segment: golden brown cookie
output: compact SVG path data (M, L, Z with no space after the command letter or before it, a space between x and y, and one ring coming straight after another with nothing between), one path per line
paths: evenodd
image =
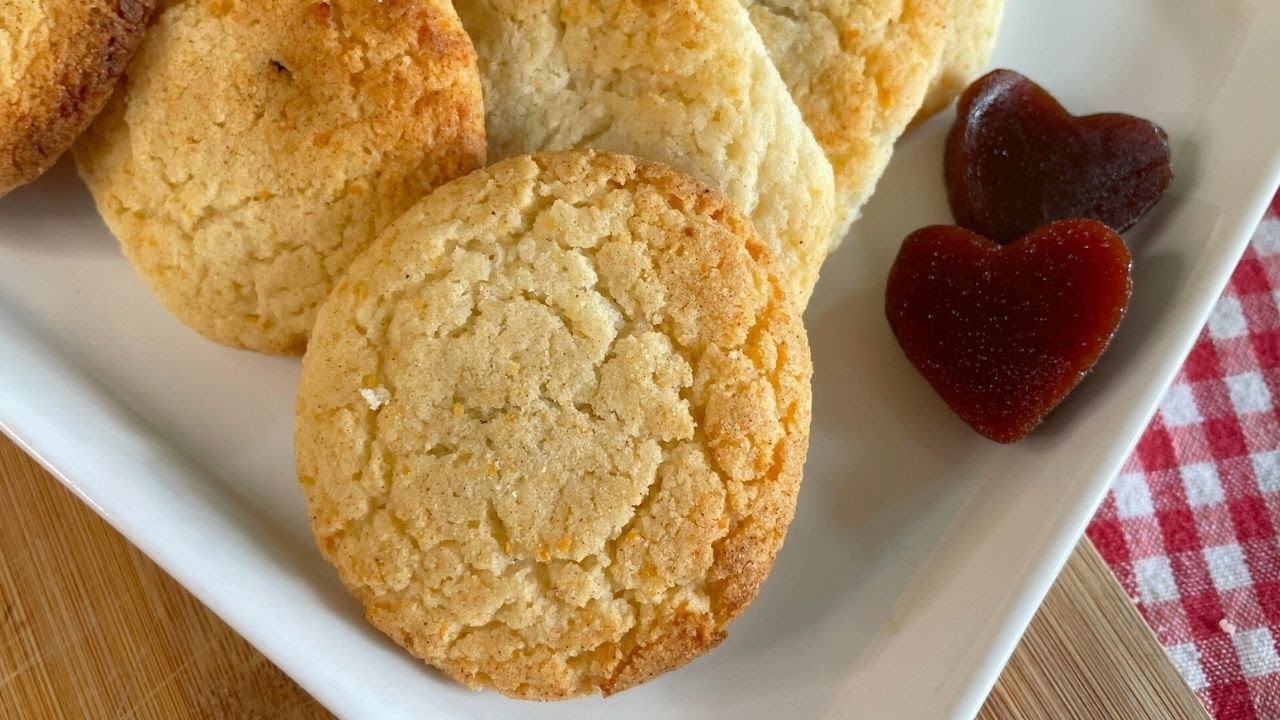
M828 239L835 217L831 168L787 92L747 14L737 0L457 0L456 7L477 47L485 89L491 160L544 150L595 148L626 153L669 164L718 189L752 220L762 240L772 249L799 302L806 304L828 251Z
M124 81L107 109L76 147L77 160L104 217L137 270L171 311L196 330L224 344L269 352L302 352L318 307L355 255L391 222L432 188L482 165L485 157L482 98L474 50L448 0L171 0L160 10Z
M3 0L0 4L0 197L39 176L52 166L107 102L117 81L141 41L154 0Z
M811 363L804 329L768 250L727 199L677 170L625 156L587 151L513 158L442 187L399 219L356 262L323 307L304 361L297 406L297 466L318 544L378 628L419 657L466 684L525 698L558 699L600 691L613 694L685 663L720 642L730 621L751 602L768 573L792 517L808 440Z
M947 43L939 73L934 79L915 121L919 122L943 109L986 68L995 44L1003 10L1003 0L952 0L953 5Z
M829 243L833 249L845 237L889 162L893 147L919 107L942 58L952 0L742 0L802 114L835 169L836 221Z

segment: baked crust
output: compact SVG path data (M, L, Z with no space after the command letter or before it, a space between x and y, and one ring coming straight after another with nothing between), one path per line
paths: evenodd
M0 197L40 176L56 162L105 105L115 85L142 40L154 0L6 0L0 10Z
M444 186L407 213L357 260L322 309L303 366L297 405L297 466L318 545L377 627L414 654L470 687L490 686L515 697L550 700L596 692L615 693L683 664L714 646L764 583L793 514L808 442L811 363L804 329L768 250L726 198L671 168L624 156L590 152L566 152L511 159Z
M159 11L120 88L104 112L75 146L76 159L107 224L120 240L125 253L163 304L189 326L223 344L266 352L299 354L305 347L316 310L356 254L400 214L436 186L483 165L485 156L482 97L474 50L448 0L171 0Z

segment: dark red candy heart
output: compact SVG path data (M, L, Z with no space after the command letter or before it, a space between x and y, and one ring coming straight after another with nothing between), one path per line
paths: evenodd
M1047 225L1006 246L962 228L942 225L920 229L906 238L890 271L886 294L887 320L906 355L945 402L978 433L1000 442L1015 442L1027 434L1072 391L1103 353L1123 316L1131 292L1131 255L1119 234L1093 220L1066 220Z
M1076 117L1068 113L1048 92L1017 72L997 69L972 83L958 101L956 121L946 141L945 176L951 210L958 224L1002 243L1009 243L1047 223L1068 218L1093 218L1122 233L1131 227L1159 201L1172 180L1167 133L1152 122L1129 115L1112 113Z

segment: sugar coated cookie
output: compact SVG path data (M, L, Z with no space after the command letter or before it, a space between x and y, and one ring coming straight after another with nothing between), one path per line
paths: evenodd
M126 254L166 307L192 327L218 342L266 352L293 353L304 349L316 310L355 255L385 227L432 188L482 165L485 154L482 98L474 50L448 0L174 0L164 4L112 102L76 148L77 159L107 224L120 239Z
M729 622L752 601L770 569L794 511L810 421L810 356L803 328L769 251L726 198L670 167L613 154L568 151L511 159L446 185L411 209L358 258L321 311L304 362L297 407L297 465L318 544L378 628L416 655L466 684L535 700L618 692L689 661L721 641Z

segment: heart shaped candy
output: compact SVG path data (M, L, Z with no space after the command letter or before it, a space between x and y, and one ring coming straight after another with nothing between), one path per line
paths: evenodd
M1011 242L1049 222L1071 218L1093 218L1121 233L1134 225L1162 196L1172 180L1167 134L1154 123L1129 115L1113 113L1077 117L1068 113L1048 92L1022 75L1009 70L996 70L975 81L962 95L957 106L957 118L948 137L945 155L945 177L950 205L958 224L1002 243Z
M890 271L885 297L888 321L906 355L945 402L978 433L999 442L1014 442L1027 434L1072 391L1104 351L1123 316L1131 291L1131 256L1119 234L1093 220L1068 220L1047 225L1006 246L960 227L930 226L907 236Z

